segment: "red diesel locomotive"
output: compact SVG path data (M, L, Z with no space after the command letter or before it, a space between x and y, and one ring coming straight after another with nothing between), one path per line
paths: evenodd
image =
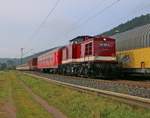
M36 67L37 69L45 72L62 74L67 75L83 76L90 77L108 77L116 74L117 70L116 52L115 45L115 39L109 38L110 37L97 36L91 37L93 36L80 36L76 38L71 40L69 44L63 47L56 48L37 57L37 63Z
M115 74L116 68L117 66L116 61L116 57L115 40L111 38L107 37L97 36L93 37L85 36L81 36L71 40L71 41L69 45L62 49L63 54L61 55L63 56L62 61L60 68L61 73L65 74L81 76L81 75L84 76L90 77L88 76L104 77L109 76Z

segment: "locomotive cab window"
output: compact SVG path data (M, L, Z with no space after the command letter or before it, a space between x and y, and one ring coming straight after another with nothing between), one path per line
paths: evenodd
M85 45L85 56L89 56L92 55L92 43L89 43Z

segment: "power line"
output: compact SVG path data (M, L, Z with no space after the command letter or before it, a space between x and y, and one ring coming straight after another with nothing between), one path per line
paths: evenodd
M54 12L61 0L57 0L53 7L49 12L48 14L44 19L39 26L35 31L33 34L34 35L31 35L30 39L32 39L38 34L42 27L46 22L50 15L52 15L53 11Z
M23 56L25 56L30 53L32 53L30 52L34 50L35 49L32 49L28 50L28 51L23 53Z
M95 14L89 17L83 22L81 24L70 31L67 33L69 33L79 28L84 24L88 22L96 17L104 12L106 12L104 11L112 7L116 4L122 0L117 0L115 1L108 6L107 6L103 9Z
M79 23L81 22L79 21L82 21L85 17L86 16L90 15L89 14L89 13L88 11L85 15L84 13L84 16L82 16L73 23L71 25L73 26ZM99 7L102 3L107 1L108 0L104 0L99 3L94 7L89 10L89 11L93 11ZM66 33L64 34L70 33L70 31L69 31ZM70 28L73 29L75 28ZM72 30L71 29L71 31L72 31Z
M143 9L139 9L139 7L143 2L140 2L138 5L136 5L134 9L131 10L127 15L128 15L120 18L117 18L118 21L121 21L123 23L124 22L124 23L134 18L134 17L137 17L137 16L135 16L133 17L132 15L135 14L138 11L139 12L144 9L144 7L142 7ZM128 16L132 16L132 18L131 19L127 19L128 18ZM113 23L109 24L109 26L113 25ZM104 33L103 31L102 33ZM107 32L107 31L104 31ZM137 10L135 11L135 10ZM107 27L105 26L105 27ZM125 20L126 19L126 20ZM107 24L108 25L108 24ZM118 25L119 25L119 24Z
M35 37L40 31L42 27L46 22L47 20L53 13L57 7L61 0L57 0L53 7L52 8L48 13L48 14L44 19L33 33L29 39L30 41L34 39ZM26 46L28 43L27 41L27 43Z
M85 18L85 16L87 16L91 13L87 12L88 13L84 14L84 16L81 16L78 20L77 18L77 22L76 20L72 25L73 25L80 22L81 21ZM103 2L107 1L108 0L104 0L99 3L94 7L89 10L89 11L93 11L99 7Z

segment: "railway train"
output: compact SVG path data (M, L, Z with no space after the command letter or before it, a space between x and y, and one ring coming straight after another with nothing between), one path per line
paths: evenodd
M100 77L105 76L103 77L122 74L128 75L133 74L145 76L150 75L150 24L148 24L143 26L137 27L135 28L122 33L117 33L116 35L112 36L80 36L73 39L72 39L68 45L62 47L58 47L51 50L35 58L31 59L25 64L17 66L17 68L15 69L22 70L38 70L51 73L56 73L68 75L87 76L96 76Z
M141 26L125 32L117 34L111 37L116 38L116 44L117 56L118 62L121 66L122 68L122 72L126 74L132 74L145 76L149 76L150 74L150 24L146 24L148 25Z
M32 71L37 70L37 57L35 58L33 58L29 60L28 61L27 63L19 65L15 68L18 70L22 70L27 71L29 70Z
M26 64L22 65L16 67L17 70L36 70L45 72L50 73L56 73L66 75L82 76L87 77L109 77L116 76L118 73L118 66L116 58L116 46L115 39L108 37L104 36L100 36L96 35L98 36L79 36L71 40L69 44L65 46L55 48L32 59L27 62Z

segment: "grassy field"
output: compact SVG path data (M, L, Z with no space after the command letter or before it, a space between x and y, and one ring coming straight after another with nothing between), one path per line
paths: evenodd
M1 72L0 73L0 116L4 118L8 117L7 116L7 112L6 114L4 107L3 109L5 102L6 104L9 100L10 96L10 81L9 83L8 78L5 77L5 73Z
M0 114L0 118L11 118L15 116L10 116L14 114L15 114L17 118L52 118L52 116L46 111L37 103L33 100L31 96L27 93L20 83L19 81L21 81L17 78L17 74L14 72L0 72ZM11 105L12 106L8 105L9 102ZM7 109L4 108L5 105ZM11 113L13 114L10 114Z
M26 83L26 85L30 86L34 92L42 97L48 101L48 103L58 108L66 114L67 114L69 118L150 118L150 110L142 109L143 108L132 107L125 104L120 103L112 100L99 97L83 93L78 92L74 90L71 90L67 88L61 86L55 85L44 80L39 79L31 77L31 76L22 75L21 74L20 79Z
M16 117L19 118L53 118L52 115L47 112L40 104L36 102L33 98L25 89L22 85L21 81L22 81L29 87L30 87L35 94L40 96L44 99L49 103L49 105L53 106L61 111L70 118L150 118L150 110L141 108L133 107L108 99L91 95L85 93L81 93L74 90L53 84L44 80L43 80L29 76L23 74L18 72L0 72L0 118L6 118L10 116L8 116L9 110L3 108L5 104L13 110L15 110L12 112L16 113Z

